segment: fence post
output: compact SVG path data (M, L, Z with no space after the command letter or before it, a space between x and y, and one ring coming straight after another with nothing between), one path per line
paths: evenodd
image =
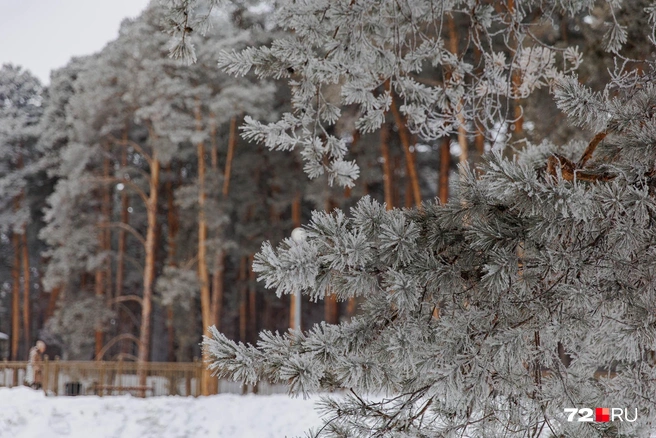
M43 365L42 376L42 386L45 393L47 394L47 393L49 386L49 359L48 355L44 355Z
M119 356L118 365L118 386L122 386L122 382L123 364L123 358L120 354Z
M59 377L59 356L55 356L55 361L53 365L53 369L54 391L55 395L58 395Z
M16 362L14 362L15 367L14 365L11 369L12 371L12 383L11 387L15 387L18 386L18 378L19 370L18 363Z
M105 380L104 382L105 376L105 362L100 360L99 384L99 391L100 393L99 395L101 398L104 394L104 390Z
M196 396L199 396L201 393L201 385L202 371L202 367L203 363L196 357L193 358L193 359L195 366L196 388Z
M185 371L185 396L191 396L191 379L192 373L189 369L189 366Z

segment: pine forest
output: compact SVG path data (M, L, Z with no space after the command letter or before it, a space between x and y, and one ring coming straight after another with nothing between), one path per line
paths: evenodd
M23 361L38 338L63 360L123 360L141 363L204 361L202 394L215 394L219 377L253 386L262 381L288 385L291 396L327 394L319 404L324 423L309 431L307 437L574 437L645 437L656 431L656 3L646 0L154 0L138 18L123 20L118 38L93 55L76 57L52 73L47 87L22 66L4 64L0 70L0 333L0 360ZM602 406L635 409L637 421L568 421L564 409Z

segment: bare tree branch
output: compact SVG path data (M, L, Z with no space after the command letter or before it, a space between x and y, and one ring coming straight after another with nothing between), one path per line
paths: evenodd
M122 222L111 222L109 223L102 224L98 226L105 228L106 227L119 228L123 229L127 231L135 237L145 248L146 241L144 237L135 229L131 226Z
M119 139L112 135L109 135L110 140L115 144L123 146L130 146L133 148L145 158L150 167L152 165L152 159L151 155L146 152L141 145L131 140L127 139Z

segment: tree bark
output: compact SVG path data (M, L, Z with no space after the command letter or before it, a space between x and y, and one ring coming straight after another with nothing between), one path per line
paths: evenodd
M58 298L61 292L62 287L57 285L51 292L50 290L50 295L46 309L45 314L44 322L48 320L49 318L53 316L56 306Z
M216 254L215 271L212 280L212 300L211 304L212 310L212 325L216 326L220 331L221 329L224 288L223 284L224 280L225 262L225 252L221 250Z
M390 210L394 208L393 200L392 187L393 181L392 177L391 164L389 149L389 128L386 123L382 125L380 133L381 150L383 161L383 167L384 197L386 206L386 210Z
M293 226L297 228L301 226L301 193L297 192L293 200L292 205L292 211L291 213ZM290 295L289 327L293 329L300 329L300 327L296 327L296 316L297 312L301 312L301 308L297 308L296 301L296 295Z
M120 226L118 230L117 245L116 274L115 281L115 298L123 296L123 291L125 272L125 261L127 230ZM120 196L121 203L120 218L120 223L129 225L129 199L126 186L124 187ZM119 328L119 332L124 332L129 322L124 311L124 306L115 305L115 310L118 314ZM120 159L121 169L127 168L127 148L123 147L121 151L121 157ZM130 343L121 339L120 344L120 351L125 354L129 353ZM123 142L127 142L128 129L124 129Z
M174 202L173 183L170 179L166 184L168 235L167 241L168 245L168 262L169 266L176 266L175 260L177 248L176 239L179 226L178 222L177 213ZM168 350L167 357L170 362L176 361L175 346L174 308L172 304L168 304L166 311L166 321L168 344ZM171 170L170 164L167 170Z
M338 323L339 318L338 313L339 309L336 297L329 288L324 298L324 321L330 324L334 324ZM329 194L325 202L325 208L326 212L332 211L336 206Z
M211 153L210 151L211 157L211 166L213 170L218 170L218 145L216 139L216 133L217 129L216 122L216 116L214 112L210 112L210 139Z
M416 170L414 155L411 149L411 136L408 130L406 121L404 117L397 108L395 96L388 82L388 88L392 96L391 108L404 152L408 174L410 181L415 205L417 208L421 208L421 194L418 177Z
M450 153L450 138L445 136L440 147L440 161L439 182L438 186L439 194L439 198L442 205L446 204L448 202L449 192L449 178L451 154Z
M257 320L258 322L257 313L257 299L256 276L252 268L254 256L250 255L248 262L248 269L249 273L248 284L248 291L249 315L248 319L249 321L250 341L254 343L257 338Z
M483 155L485 151L485 137L480 127L477 130L475 138L475 143L476 149L479 155L479 157Z
M211 299L212 319L212 324L219 330L221 330L222 314L223 306L225 259L226 255L224 250L220 248L215 257L215 264L214 273L212 277L212 295ZM211 116L210 134L211 144L211 165L214 172L218 175L218 145L216 141L216 116L212 111ZM232 129L232 122L228 143L228 149L237 140L233 137L236 136L236 129ZM226 159L226 168L224 171L224 177L231 165L234 153L234 145L232 146L233 152ZM224 186L225 190L221 190L224 202L229 194L229 185L225 187L226 182L224 178Z
M105 294L108 302L111 301L113 288L112 263L113 258L108 255L105 262L105 282ZM103 208L103 215L106 222L111 222L113 210L112 193L111 185L106 185L103 195L104 197L102 202ZM104 237L104 249L109 254L112 248L112 238L111 240L112 231L111 227L106 227ZM108 157L104 163L106 176L109 177L111 164L110 160ZM111 153L110 148L110 144L107 144L108 154Z
M205 151L204 144L201 140L197 145L198 173L198 187L199 191L198 198L198 273L200 285L201 316L202 320L203 335L209 337L210 335L209 328L212 324L212 319L209 274L207 264L207 224L205 210L206 197L205 188ZM201 378L201 395L210 395L210 382L211 376L209 371L204 366ZM202 120L199 100L197 98L195 111L196 127L196 132L202 131ZM204 350L203 355L204 362L210 358Z
M157 150L153 149L152 157L150 165L149 197L146 205L147 215L147 229L145 250L146 254L144 268L144 286L142 302L142 309L140 333L139 339L138 362L142 364L148 361L149 357L151 329L152 298L155 264L156 242L155 237L157 225L157 209L160 163L157 156ZM141 370L139 374L139 385L146 385L146 374Z
M468 161L468 148L465 124L465 119L463 114L464 108L461 99L456 106L456 116L458 123L458 133L457 137L461 152L459 159L461 166L465 166ZM453 17L449 17L448 22L449 40L450 50L454 56L458 57L458 36L457 31Z
M333 324L337 324L339 321L339 307L336 296L330 292L325 298L324 318L327 323Z
M19 359L18 357L20 333L20 267L21 263L20 242L20 236L15 232L12 233L12 244L14 248L14 262L12 268L12 320L11 343L11 359L15 361Z
M240 288L239 320L239 337L242 342L247 342L247 283L246 285L247 277L247 256L242 256L240 262L239 278Z
M237 119L235 115L231 119L230 124L229 143L225 169L224 176L223 188L222 192L224 198L228 196L229 190L230 179L232 166L232 162L237 139L236 131L236 127Z
M118 233L117 252L116 285L115 296L118 297L123 294L124 272L124 261L126 246L126 230L119 228ZM128 224L129 222L129 214L128 210L129 206L129 200L126 188L121 191L121 208L120 219L121 223ZM127 165L127 148L123 147L121 153L121 169L125 169ZM127 128L123 135L124 141L127 141Z
M110 203L109 188L105 184L101 190L101 208L98 234L99 246L99 250L106 254L109 249L110 243L107 233L110 229L107 225L109 221L110 208ZM107 270L106 266L100 266L96 269L95 276L95 294L97 298L102 298L108 295L105 288L107 286L106 281ZM104 334L101 327L96 326L95 331L95 352L94 356L96 360L100 360L104 342ZM109 159L106 155L103 160L103 174L104 178L109 178Z
M25 347L25 351L29 351L31 344L31 310L30 287L29 248L28 250L27 233L26 227L24 224L21 236L23 279L23 327Z

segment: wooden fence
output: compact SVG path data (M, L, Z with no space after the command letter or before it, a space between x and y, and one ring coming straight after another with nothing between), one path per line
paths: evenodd
M130 394L141 397L174 395L185 396L196 396L200 394L201 375L204 364L200 361L188 362L149 362L141 365L136 362L120 361L72 361L50 360L46 357L43 363L43 373L42 382L43 388L47 393L57 395L109 395ZM0 387L10 387L23 385L27 362L18 362L0 361ZM218 393L233 393L238 394L246 392L242 385L236 382L221 380L218 386ZM269 394L286 392L287 386L260 384L253 392ZM146 385L140 387L138 374L141 370L146 373Z

